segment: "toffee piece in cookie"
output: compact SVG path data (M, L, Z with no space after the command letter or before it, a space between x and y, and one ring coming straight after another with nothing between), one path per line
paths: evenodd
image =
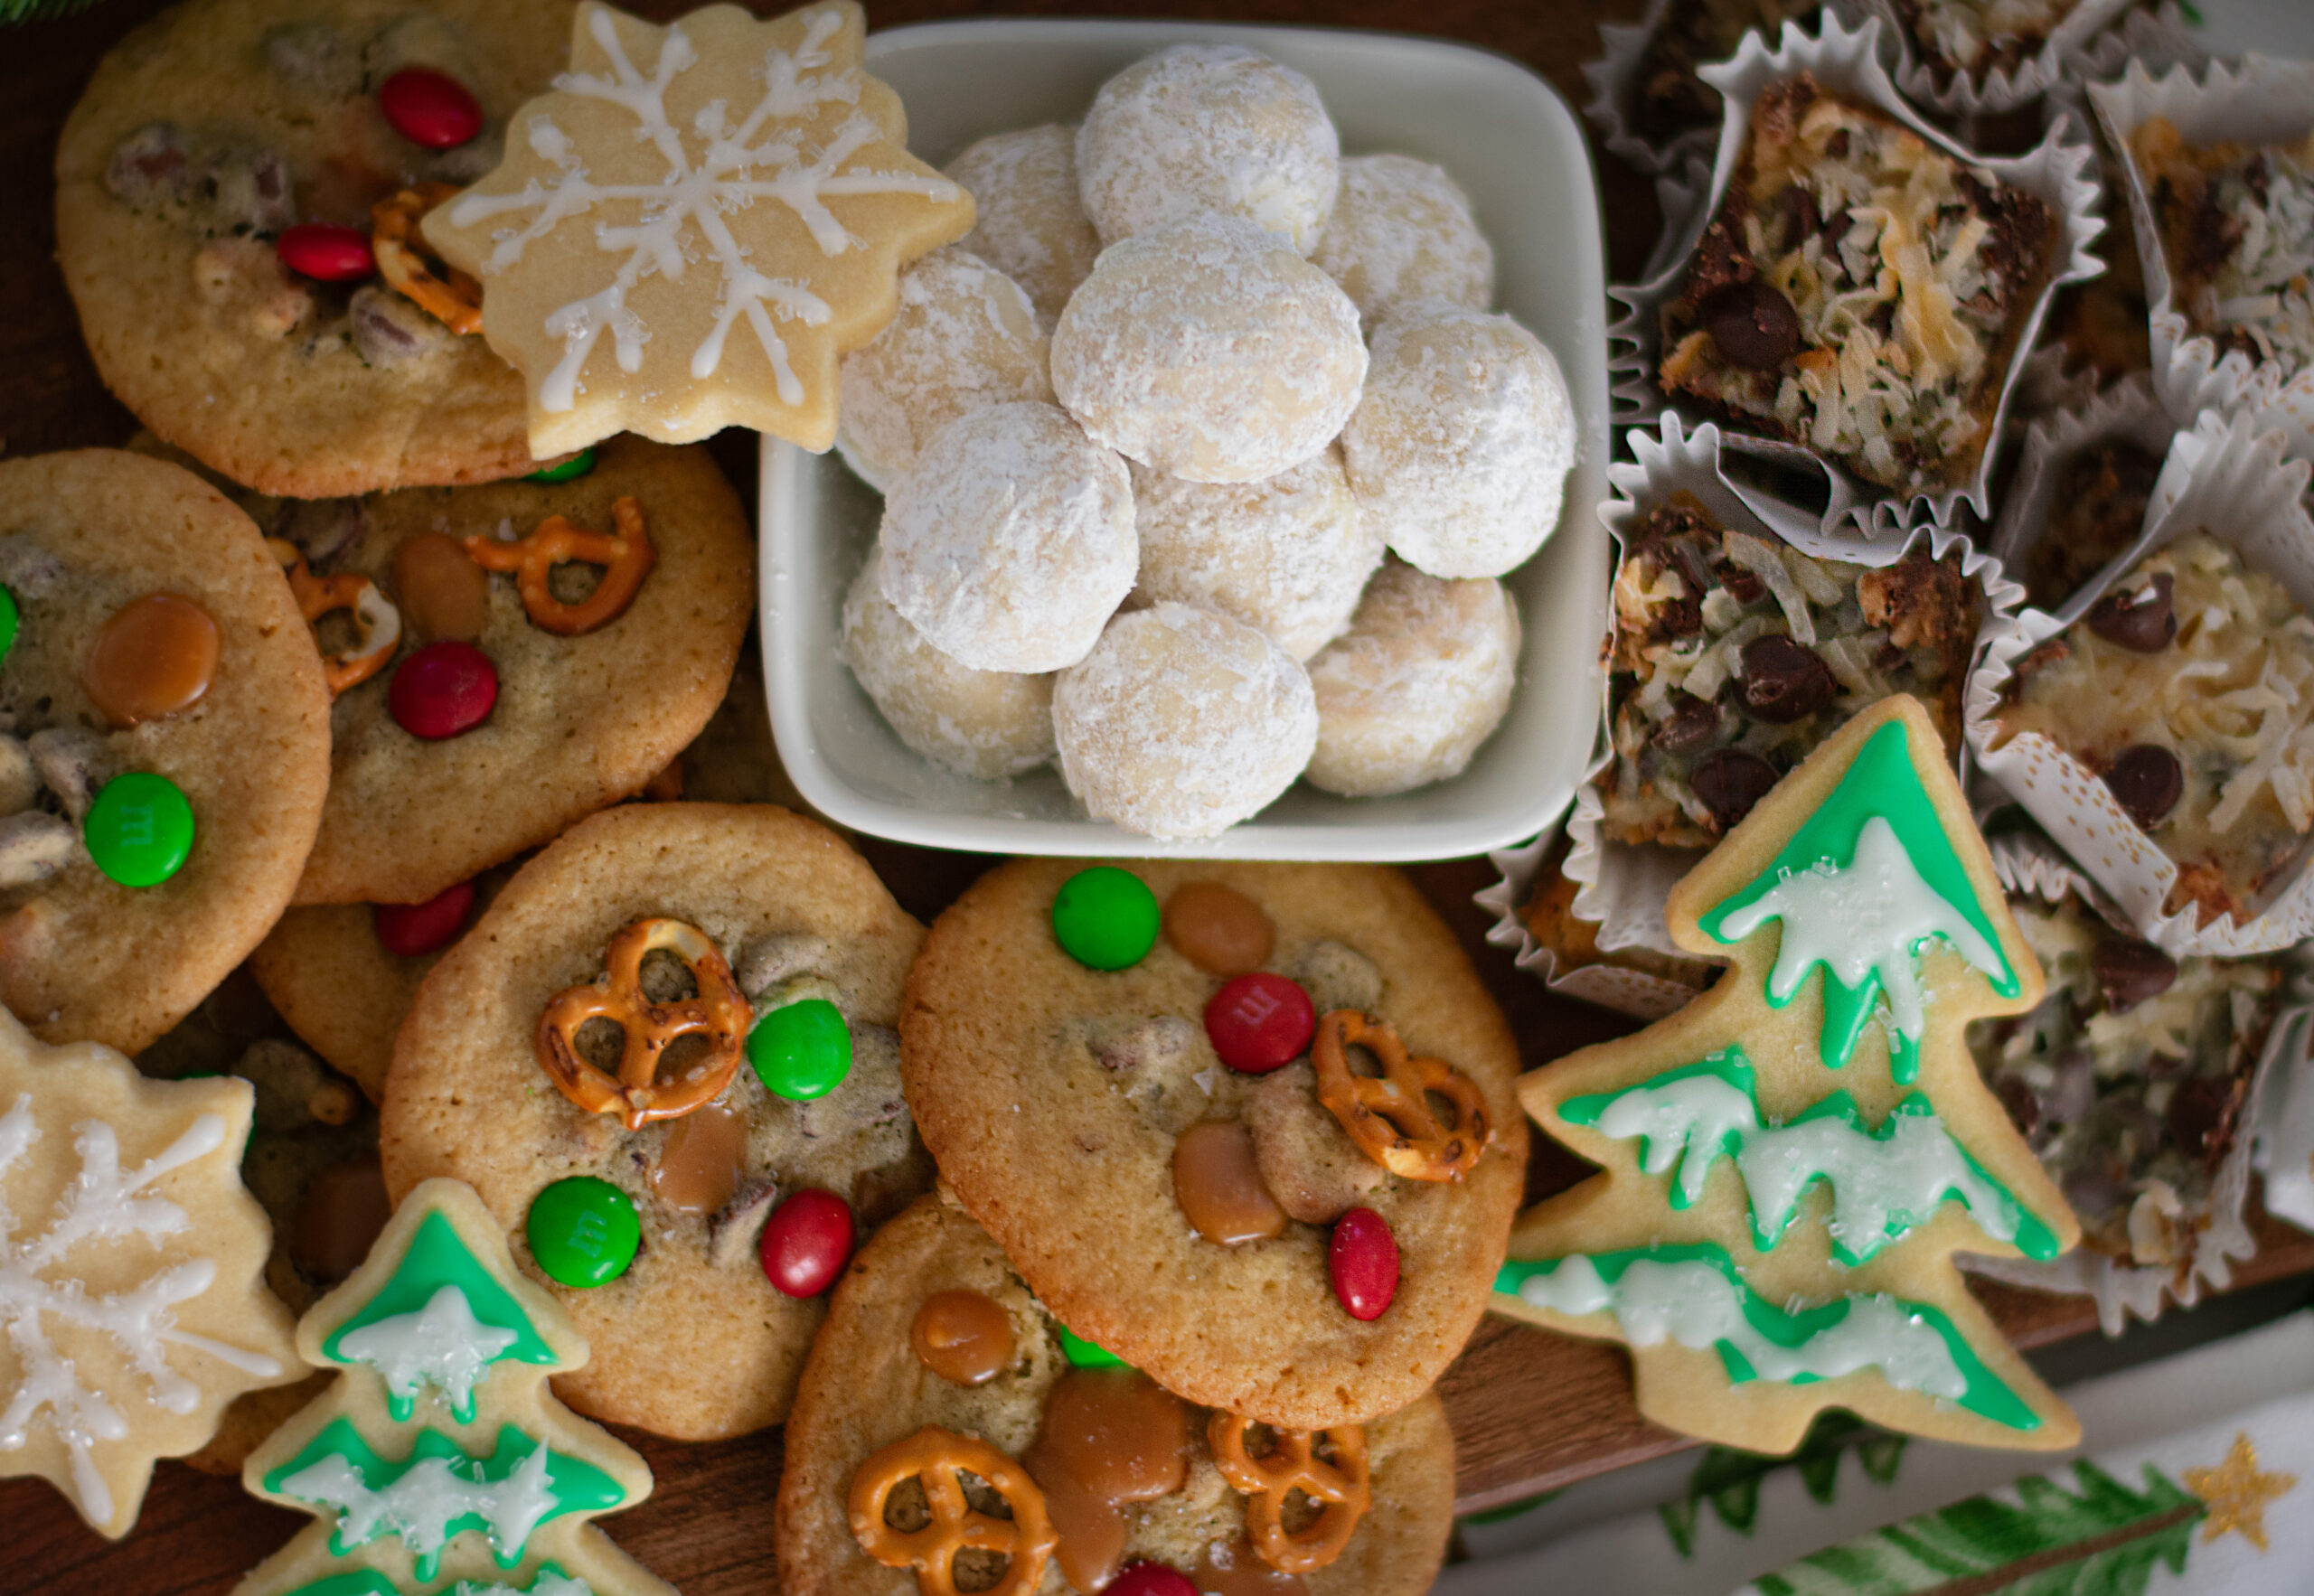
M559 70L572 8L567 0L189 0L130 34L101 64L64 129L56 160L59 258L97 366L108 385L153 431L236 480L275 493L315 497L411 485L484 481L531 469L520 379L475 333L472 286L447 273L410 234L413 218L497 161L509 115Z
M380 1135L389 1190L400 1195L435 1174L468 1180L512 1235L522 1268L549 1287L596 1349L592 1363L560 1382L564 1396L589 1413L687 1441L742 1434L784 1417L810 1339L853 1242L925 1188L931 1176L900 1093L897 1022L905 975L923 934L859 858L818 823L769 806L669 803L622 806L584 821L525 865L428 975L399 1033Z
M1087 1366L1088 1352L1047 1312L987 1234L957 1210L927 1197L887 1226L852 1263L808 1364L785 1436L776 1523L781 1589L799 1596L897 1596L965 1588L1040 1592L1178 1590L1307 1592L1307 1596L1415 1596L1434 1580L1451 1525L1453 1445L1436 1396L1425 1395L1389 1417L1320 1431L1262 1431L1225 1412L1197 1407L1127 1366ZM962 1468L1006 1498L1011 1520L990 1522L967 1549L955 1471ZM968 1506L990 1506L975 1488Z
M1522 1180L1526 1144L1510 1097L1517 1055L1502 1019L1446 927L1403 876L1380 868L1020 859L990 872L937 922L911 975L901 1039L908 1100L949 1189L1001 1244L1036 1296L1070 1326L1184 1397L1271 1423L1312 1428L1361 1421L1414 1402L1462 1346L1482 1309Z
M270 531L273 557L285 568L334 688L330 788L321 829L296 894L299 904L423 904L653 781L710 718L729 685L754 600L749 530L740 502L706 453L620 437L547 474L460 489L417 489L325 503L246 500Z
M0 464L0 491L13 508L0 546L0 1000L46 1040L90 1039L139 1052L193 1009L255 946L288 902L320 821L330 768L327 690L278 568L249 519L188 471L123 452L82 451Z
M1806 71L1764 89L1754 105L1741 159L1719 211L1706 230L1676 296L1662 309L1660 385L1743 428L1811 447L1878 486L1910 495L1944 493L1971 482L1988 446L2012 355L2049 271L2058 221L2045 202L1956 158L1881 110L1832 95Z

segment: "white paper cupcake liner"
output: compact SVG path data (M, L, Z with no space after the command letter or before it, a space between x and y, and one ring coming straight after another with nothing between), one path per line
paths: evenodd
M2102 781L2039 733L2025 733L1995 746L2000 702L2021 657L2081 617L2130 568L2180 534L2202 527L2281 583L2299 605L2314 615L2314 527L2300 500L2309 476L2306 463L2285 464L2280 433L2257 434L2248 416L2205 412L2170 444L2144 530L2133 544L2053 613L2027 607L1994 631L1972 671L1964 702L1967 733L1977 764L2021 803L2061 848L2120 905L2136 934L2171 953L2239 955L2279 950L2314 934L2314 871L2302 863L2295 878L2263 912L2244 925L2226 916L2201 928L2191 907L2173 915L2163 912L2178 868L2123 812ZM2009 557L2021 562L2029 547L2021 535Z
M2094 1299L2104 1333L2119 1336L2131 1315L2149 1322L2158 1317L2167 1298L2181 1307L2193 1307L2206 1289L2221 1291L2230 1284L2232 1263L2254 1255L2258 1245L2245 1216L2255 1153L2253 1133L2290 1085L2303 1089L2309 1074L2308 1046L2314 1030L2314 973L2304 957L2294 957L2279 1009L2253 1070L2233 1144L2214 1177L2206 1214L2199 1220L2189 1256L2168 1266L2144 1266L2081 1248L2047 1262L1962 1254L1959 1261L1968 1272L2018 1286ZM2044 837L2027 833L1999 838L1989 844L1996 871L2011 893L2035 896L2054 906L2070 892L2117 930L2131 931L2126 913Z
M1963 575L1977 581L1983 596L1980 636L1999 629L2024 596L1996 559L1949 526L1924 522L1895 537L1869 537L1854 526L1822 527L1814 517L1729 478L1720 468L1726 437L1708 421L1688 431L1676 413L1665 413L1657 430L1633 429L1625 436L1633 459L1610 465L1614 496L1599 508L1621 556L1625 530L1645 512L1681 493L1690 494L1724 525L1752 531L1771 530L1809 556L1877 567L1892 565L1924 543L1933 559L1960 552ZM1604 808L1595 780L1610 754L1587 773L1564 825L1569 846L1560 871L1579 887L1572 906L1576 916L1594 925L1602 952L1642 949L1693 963L1696 956L1671 941L1663 908L1671 887L1704 856L1702 850L1618 842L1603 835ZM1518 964L1538 972L1552 989L1649 1019L1670 1011L1699 990L1652 974L1596 965L1560 972L1551 951L1537 942L1519 915L1557 831L1523 849L1492 856L1505 879L1478 899L1499 915L1489 940L1519 950ZM1612 720L1612 681L1600 701L1603 746Z
M1991 436L1971 480L1940 493L1903 497L1863 480L1803 446L1729 432L1728 447L1827 472L1835 483L1830 506L1819 520L1826 533L1851 519L1872 534L1897 533L1924 519L1950 525L1962 502L1989 518L1988 488L2013 389L2056 292L2064 284L2093 277L2103 268L2089 247L2102 229L2087 143L2051 136L2022 157L1980 157L1930 127L1901 96L1878 57L1886 33L1877 17L1852 30L1827 12L1818 36L1788 23L1773 49L1756 34L1747 37L1735 57L1699 74L1721 91L1726 103L1708 193L1689 217L1670 266L1639 286L1610 290L1623 310L1611 327L1611 377L1626 420L1646 418L1672 407L1656 384L1661 308L1678 296L1688 259L1727 192L1742 156L1754 101L1766 87L1807 70L1826 88L1882 110L1945 153L2045 202L2060 219L2051 275L2026 316L1990 422Z
M2248 413L2262 429L2280 428L2295 457L2314 457L2314 364L2287 378L2275 362L2253 363L2241 350L2219 357L2215 340L2192 332L2175 296L2175 285L2142 174L2128 154L2133 131L2157 115L2171 121L2188 143L2198 146L2229 140L2262 146L2301 138L2314 122L2314 63L2251 56L2237 63L2212 62L2203 69L2176 65L2153 76L2145 61L2131 60L2116 81L2091 85L2089 96L2106 139L2121 157L2129 209L2144 272L2149 304L2151 364L2157 387L2174 413L2187 417L2211 407Z
M1995 67L1978 73L1954 71L1942 77L1903 21L1896 0L1874 0L1874 10L1899 42L1901 52L1895 80L1908 98L1951 117L2003 114L2027 105L2062 80L2068 60L2086 49L2128 9L2134 0L2084 0L2064 17L2037 49L2010 68Z
M1989 549L2007 569L2022 572L2027 556L2039 540L2069 465L2084 448L2108 440L2126 440L2159 457L2168 455L2178 427L2144 374L2136 374L2099 393L2093 390L2070 405L2037 417L2027 428L2020 462L1989 539ZM2158 483L2148 513L2149 522L2170 502L2162 498L2162 483Z
M2307 1230L2314 1232L2314 1059L2301 1055L2267 1085L2259 1128L2254 1162L2264 1181L2264 1204L2269 1213Z

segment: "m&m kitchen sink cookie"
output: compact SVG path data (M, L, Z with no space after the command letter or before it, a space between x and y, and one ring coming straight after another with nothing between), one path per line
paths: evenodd
M510 1233L518 1263L553 1292L594 1347L594 1361L560 1382L562 1396L590 1414L687 1441L743 1434L784 1417L828 1290L861 1237L927 1187L932 1177L900 1091L897 1023L905 976L923 934L858 857L822 825L769 805L658 803L620 807L584 821L524 866L428 976L398 1037L380 1138L388 1188L398 1196L437 1174L468 1181Z
M1521 1189L1527 1144L1512 1092L1519 1062L1508 1028L1450 932L1406 878L1389 869L1330 865L1020 859L991 871L937 921L911 974L901 1033L908 1099L947 1188L1002 1248L1035 1295L1071 1328L1185 1398L1272 1424L1314 1428L1362 1422L1415 1402L1461 1347L1482 1309Z
M890 1596L970 1590L1168 1596L1200 1591L1410 1596L1431 1587L1451 1528L1454 1447L1437 1398L1427 1394L1390 1416L1316 1431L1278 1430L1186 1401L1076 1338L1046 1311L986 1233L949 1206L926 1197L888 1226L862 1252L837 1292L786 1431L776 1525L780 1588L795 1596ZM1002 1496L1010 1520L996 1516L991 1496Z
M706 453L623 437L533 477L460 489L416 489L350 500L300 503L246 496L309 624L334 690L330 793L319 835L296 895L299 904L425 904L597 809L643 790L710 719L729 683L754 596L750 536L743 507Z
M288 902L318 826L329 775L328 692L280 572L249 518L189 472L127 453L89 450L0 464L0 498L13 507L0 536L0 1000L44 1040L92 1040L138 1052L186 1014L255 946Z
M433 257L415 228L433 205L497 163L510 114L560 70L573 7L564 0L190 0L127 37L103 61L65 127L56 157L58 257L104 381L155 432L238 481L272 493L309 497L492 479L531 468L521 379L480 338L475 285Z

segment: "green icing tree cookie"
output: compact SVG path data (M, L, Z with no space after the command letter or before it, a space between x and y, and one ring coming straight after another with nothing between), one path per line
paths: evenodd
M551 1297L517 1271L502 1231L470 1187L436 1178L409 1193L359 1270L299 1322L298 1350L310 1364L343 1370L336 1384L259 1446L244 1467L244 1484L254 1495L313 1514L317 1521L240 1582L234 1596L673 1596L673 1589L621 1552L588 1521L634 1506L650 1494L652 1478L640 1457L552 1397L547 1378L585 1364L588 1347Z
M1707 994L1636 1035L1580 1051L1524 1078L1520 1096L1530 1116L1602 1172L1521 1216L1491 1305L1547 1328L1630 1345L1641 1411L1662 1425L1752 1451L1789 1451L1824 1409L1847 1409L1890 1428L1980 1444L2053 1450L2074 1444L2079 1427L1971 1299L1951 1256L1955 1250L2046 1259L2078 1243L2077 1222L1979 1075L1964 1038L1971 1020L2026 1012L2041 999L2043 976L2015 925L1932 722L1915 700L1896 696L1854 718L1791 775L1672 890L1666 913L1678 944L1730 965Z

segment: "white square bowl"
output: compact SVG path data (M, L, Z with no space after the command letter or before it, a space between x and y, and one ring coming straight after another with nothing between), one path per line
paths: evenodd
M1609 437L1602 233L1590 159L1576 117L1549 86L1509 58L1449 43L1380 33L1152 22L1002 20L924 24L870 35L868 66L904 99L913 152L941 165L981 136L1040 123L1077 120L1105 78L1151 51L1189 40L1243 43L1298 69L1314 80L1350 155L1403 151L1443 164L1468 193L1497 255L1499 305L1539 335L1559 359L1574 399L1581 440L1559 529L1539 554L1509 578L1525 629L1519 686L1505 721L1459 778L1388 799L1344 800L1300 783L1260 815L1211 840L1167 844L1086 819L1052 767L998 784L955 776L905 747L839 658L840 605L877 531L881 500L837 459L765 438L760 490L760 615L770 718L779 753L800 793L832 820L859 831L917 844L981 852L1392 861L1472 855L1534 835L1566 805L1592 753L1598 724L1609 543L1595 508L1605 496Z

